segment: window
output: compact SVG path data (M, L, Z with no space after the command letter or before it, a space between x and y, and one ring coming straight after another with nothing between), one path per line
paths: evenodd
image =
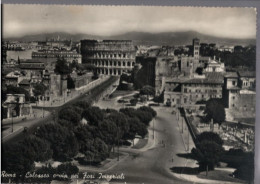
M184 93L187 93L187 88L184 88Z
M235 86L236 85L236 81L232 81L232 85Z
M235 96L233 96L232 98L234 101L235 97Z

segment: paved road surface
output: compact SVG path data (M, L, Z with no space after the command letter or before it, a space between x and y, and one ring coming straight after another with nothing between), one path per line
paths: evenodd
M128 157L124 162L120 162L118 165L107 173L124 173L126 179L124 181L128 183L136 183L163 184L190 183L179 179L173 176L170 170L171 167L176 166L186 166L186 159L178 157L176 154L181 153L186 153L185 149L179 129L176 120L175 116L170 113L160 108L156 108L158 114L154 125L155 129L155 147L142 153L137 157ZM172 158L174 159L172 163Z

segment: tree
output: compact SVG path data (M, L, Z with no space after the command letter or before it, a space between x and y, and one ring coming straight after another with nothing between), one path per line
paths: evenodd
M153 100L155 101L153 102L157 102L159 105L159 103L163 103L164 101L164 90L159 96L155 96Z
M224 142L223 141L217 133L211 132L204 132L200 134L197 136L197 139L199 142L206 141L206 140L214 142L220 145L221 146L222 146Z
M55 73L62 75L67 75L71 73L72 71L68 64L68 62L63 58L58 58L57 63L56 61L55 70L54 68Z
M35 96L44 96L45 92L47 89L47 87L42 83L38 83L33 86L34 87L33 92Z
M121 111L119 112L121 112L127 116L132 118L136 117L137 118L143 123L146 125L149 125L149 123L153 118L153 113L144 110L147 110L147 108L143 108L143 110L139 109L135 110L137 109L131 108L123 108L119 110Z
M38 162L39 161L45 161L51 158L53 153L48 142L47 141L35 136L28 136L30 137L26 137L20 144L27 150L28 153L29 151L33 160Z
M148 96L155 95L155 90L152 86L146 85L144 86L140 89L140 94L143 95L147 95L147 97L148 99Z
M25 100L28 101L29 101L30 97L30 95L28 91L23 88L9 85L7 87L6 85L6 90L1 90L2 94L1 95L2 99L1 100L2 102L6 100L6 94L24 94L25 96Z
M129 130L125 135L125 137L132 140L134 139L136 134L140 135L143 139L148 132L147 129L147 127L136 117L133 118L129 118L128 120L129 126Z
M16 176L15 180L19 181L20 180L24 180L25 173L34 169L34 165L33 154L25 147L23 147L23 145L19 143L16 143L12 144L2 145L2 158L1 169L2 171L6 171L8 173L14 173L17 175ZM21 174L21 178L20 176Z
M205 169L207 174L208 174L208 170L214 170L215 165L218 163L224 151L223 147L220 145L214 142L210 141L203 141L197 144L197 148L193 148L192 151L192 153L194 157L198 162L199 164L199 168L201 171L205 171Z
M75 87L75 83L73 79L72 80L71 76L68 76L67 83L68 90L69 89L74 89Z
M115 123L115 124L117 128L117 134L119 138L120 140L126 132L130 130L129 129L128 119L126 115L120 112L113 112L106 118L109 120Z
M106 144L113 145L115 144L115 139L114 139L117 135L117 128L116 124L113 121L106 119L100 123L99 126L100 133L99 137L103 140L104 140Z
M143 123L148 126L150 121L153 119L153 115L151 113L144 111L138 110L134 113L134 117L135 115L138 119L139 117L139 120Z
M76 155L78 152L79 147L76 139L74 133L68 130L67 128L63 127L59 124L55 124L49 123L50 124L45 124L41 126L40 127L36 132L36 136L46 140L50 143L50 146L53 151L53 159L57 160L64 161L68 160Z
M79 170L77 166L74 165L69 162L70 163L64 163L58 166L56 170L58 174L61 174L66 173L70 179L70 176L74 174L78 174Z
M98 125L102 120L103 122L104 116L104 112L98 107L90 107L83 111L82 116L82 117L86 119L90 125L94 125L98 126Z
M158 116L157 115L157 113L153 108L145 106L143 106L138 109L139 110L145 112L151 113L150 114L154 117Z
M135 106L137 104L138 100L136 99L131 99L130 102L132 106Z
M225 110L223 105L220 100L221 99L211 99L206 102L206 107L205 111L206 115L205 119L206 121L210 121L212 118L214 123L218 123L220 126L221 124L225 119Z
M94 151L93 149L94 157L94 162L99 163L104 160L109 156L109 151L108 147L105 143L104 141L99 138L95 138L93 143Z
M64 108L59 111L59 116L58 114L59 120L68 120L66 121L70 124L67 124L71 129L72 128L78 125L79 125L79 124L81 120L81 111L82 113L81 109L80 109L76 107L71 106ZM66 123L64 124L62 125L67 125L65 124L67 123L63 121L59 121L62 123Z

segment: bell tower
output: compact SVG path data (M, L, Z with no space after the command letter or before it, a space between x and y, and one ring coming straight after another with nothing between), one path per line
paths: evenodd
M193 41L193 55L194 59L198 59L197 60L199 59L200 51L200 40L198 38L194 38Z

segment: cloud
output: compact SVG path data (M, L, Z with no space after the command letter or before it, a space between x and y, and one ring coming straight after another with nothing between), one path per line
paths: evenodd
M5 5L3 7L3 33L4 37L8 37L23 36L29 34L35 34L47 32L57 32L82 33L96 35L114 35L132 31L137 31L154 33L163 32L186 31L194 31L215 36L234 38L256 38L256 10L253 8L215 8L197 7L143 6L103 6L47 5Z

